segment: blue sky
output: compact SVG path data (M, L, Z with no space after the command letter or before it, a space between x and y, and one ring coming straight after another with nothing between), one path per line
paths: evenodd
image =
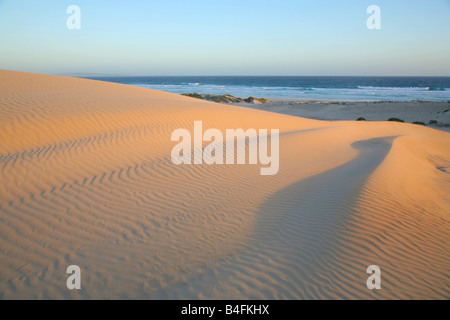
M77 74L82 73L136 75L431 75L450 76L450 0L276 0L269 1L263 0L129 0L125 1L103 0L0 0L0 68L4 69L59 74ZM374 4L381 8L381 30L370 30L366 27L367 7ZM67 7L73 4L81 8L81 30L70 30L66 27Z

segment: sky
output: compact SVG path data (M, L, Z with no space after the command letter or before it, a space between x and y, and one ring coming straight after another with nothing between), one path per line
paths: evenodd
M131 75L165 76L176 75L307 75L404 76L450 76L450 0L271 0L128 0L124 1L104 0L0 0L0 69L56 74ZM366 11L370 5L378 5L381 11L381 29L368 30L366 22L370 15ZM81 13L81 29L69 29L66 22L71 15L66 12L69 5L78 5Z

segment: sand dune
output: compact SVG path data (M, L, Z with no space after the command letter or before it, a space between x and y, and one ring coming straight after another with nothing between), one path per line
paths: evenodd
M386 122L317 121L234 106L227 106L148 89L81 79L7 71L0 72L0 298L75 299L101 298L190 299L359 299L450 299L450 134L417 125ZM259 165L174 165L171 160L171 133L178 128L191 128L195 120L202 120L204 128L228 128L280 128L280 171L274 176L260 176ZM83 289L70 291L66 286L66 267L73 263L81 267ZM381 267L383 289L371 291L366 288L366 268L373 263Z

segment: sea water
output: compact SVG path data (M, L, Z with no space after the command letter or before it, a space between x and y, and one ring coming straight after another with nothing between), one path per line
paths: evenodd
M92 79L101 80L143 87L180 94L186 93L212 94L217 95L230 94L237 97L246 98L251 96L259 98L305 100L348 101L410 101L414 100L433 101L445 101L450 100L450 77L336 77L314 76L180 76L162 77L153 76L149 77L88 77Z

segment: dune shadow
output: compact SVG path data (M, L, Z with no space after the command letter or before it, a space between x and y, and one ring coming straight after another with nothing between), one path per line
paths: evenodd
M282 231L284 227L300 224L301 229L306 229L313 221L317 222L314 226L315 232L319 232L323 235L326 230L333 227L335 223L347 215L357 199L360 191L368 177L375 171L390 151L393 140L397 137L383 137L353 142L351 146L359 151L358 156L345 164L311 177L299 181L275 193L260 207L255 228L258 240L268 239L276 233Z

